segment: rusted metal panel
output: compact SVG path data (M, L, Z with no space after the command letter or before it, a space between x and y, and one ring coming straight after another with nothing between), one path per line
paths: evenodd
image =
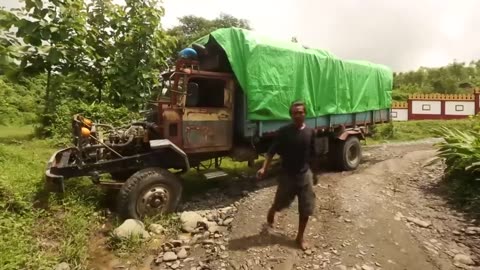
M231 110L227 109L209 108L184 108L183 121L231 121L233 118Z
M230 149L232 145L232 121L205 121L198 120L194 121L183 121L183 134L184 144L183 146L186 152L220 151L222 151Z
M182 129L183 123L181 115L181 109L172 109L164 109L162 115L163 119L162 123L162 127L164 138L169 139L173 143L179 147L182 147L183 140L183 136Z

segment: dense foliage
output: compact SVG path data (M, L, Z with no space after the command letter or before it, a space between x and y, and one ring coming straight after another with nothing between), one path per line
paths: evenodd
M480 87L480 60L478 61L472 61L470 64L454 62L444 67L436 68L419 68L419 70L402 73L394 73L394 83L393 100L406 101L408 94L417 93L441 93L445 94L468 93L472 93L472 89L476 87Z
M480 120L479 115L471 118L472 123L471 127L463 130L442 127L439 132L445 140L445 141L439 144L439 156L445 159L447 167L446 173L455 177L468 176L470 180L474 180L478 177L480 177L480 139L478 136L480 129Z
M87 113L103 121L122 119L128 121L132 114L143 109L145 105L156 97L161 86L160 73L168 69L168 60L186 43L217 28L233 26L249 28L246 21L224 14L212 21L193 16L180 17L180 25L168 31L162 28L163 9L157 0L127 0L124 5L118 5L109 0L97 0L87 1L81 0L53 1L26 0L24 8L17 10L0 10L0 75L0 95L8 98L0 100L0 125L39 123L41 135L67 135L65 126L73 113Z

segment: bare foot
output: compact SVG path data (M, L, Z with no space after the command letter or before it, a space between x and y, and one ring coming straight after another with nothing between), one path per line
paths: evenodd
M308 249L309 249L309 245L302 239L298 239L297 237L296 241L297 245L304 251Z

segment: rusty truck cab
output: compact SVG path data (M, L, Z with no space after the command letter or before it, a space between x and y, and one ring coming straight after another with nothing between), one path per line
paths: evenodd
M216 156L220 152L227 152L232 149L233 139L233 113L235 84L231 73L201 71L195 61L182 59L178 61L174 71L163 74L165 86L163 94L158 101L158 132L163 138L171 141L189 155L204 156L200 159L206 159L208 155Z

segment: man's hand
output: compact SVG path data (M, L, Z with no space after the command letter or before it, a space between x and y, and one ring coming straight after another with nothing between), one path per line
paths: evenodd
M262 167L263 168L260 168L257 172L257 180L259 180L263 179L264 175L265 177L266 169Z
M266 158L263 165L257 172L257 179L260 180L265 176L267 169L269 166L271 162L272 158L273 157L267 154Z

